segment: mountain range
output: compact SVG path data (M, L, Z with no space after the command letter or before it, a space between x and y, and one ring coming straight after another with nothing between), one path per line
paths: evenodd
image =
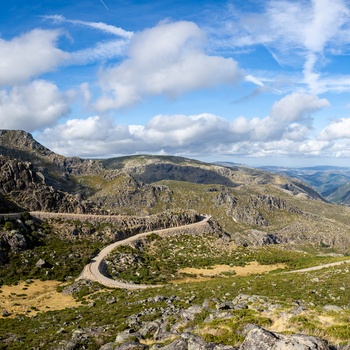
M279 168L256 169L241 165L231 164L217 165L179 157L143 155L91 160L74 157L65 157L54 153L36 141L30 134L23 131L1 130L0 135L0 204L2 212L25 211L43 211L77 213L139 215L143 216L163 212L167 210L190 209L202 213L210 214L222 229L239 244L258 244L271 241L298 244L309 243L333 247L344 250L348 241L349 217L350 208L329 203L331 195L335 196L336 190L326 197L315 190L322 187L321 179L325 179L323 193L329 191L333 174L332 169L314 170L302 169L299 173L295 170L286 171ZM346 169L342 169L337 178L346 182ZM318 183L318 188L307 185L306 178Z
M331 203L336 183L347 182L347 169L320 168L312 169L253 168L240 164L213 164L180 157L145 155L100 159L84 159L59 155L40 144L26 131L0 130L0 311L0 349L6 349L181 350L242 350L285 349L286 343L292 349L349 349L349 327L350 311L348 289L350 278L348 265L350 250L350 210L348 206ZM118 246L107 254L97 268L106 277L121 281L126 288L109 289L90 278L91 264L108 245L118 241Z
M275 167L271 166L267 166L261 168L261 169L297 178L303 181L311 186L324 197L328 201L342 205L350 205L350 168L346 167L322 166L295 168Z

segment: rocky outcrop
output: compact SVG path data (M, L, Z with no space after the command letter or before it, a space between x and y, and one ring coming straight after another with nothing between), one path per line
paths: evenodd
M130 168L129 172L136 180L146 183L152 183L164 180L186 181L199 184L213 184L224 185L230 187L234 187L235 185L231 180L215 171L197 166L197 167L187 165L166 163L161 164L150 164L143 167L137 167L132 170Z
M33 217L41 220L45 220L55 228L61 238L65 238L71 240L84 238L95 241L109 242L117 241L139 233L176 227L195 223L201 220L200 215L192 210L181 210L173 211L169 210L161 213L147 216L125 216L103 215L80 215L60 214L56 215L51 213L32 213ZM206 224L202 231L219 233L221 228L213 222ZM182 233L187 230L183 229L177 233ZM192 230L198 232L199 228ZM191 228L188 232L192 232Z
M200 336L193 333L190 329L179 333L177 329L189 321L194 319L195 315L203 311L203 307L194 305L183 311L174 308L169 312L179 318L179 322L170 327L166 320L169 311L165 311L164 318L154 321L139 323L135 320L131 321L135 328L129 328L122 332L116 335L115 342L109 343L102 346L99 350L143 349L146 350L330 350L327 344L319 338L302 334L298 334L286 335L269 331L265 329L252 324L248 324L243 331L245 338L240 347L229 345L219 344L211 342L207 342ZM154 345L150 346L145 345L145 339L153 339ZM160 344L165 342L168 343L166 346ZM171 299L165 298L164 301ZM83 329L80 333L84 334Z
M22 234L17 230L10 230L12 231L8 231L0 232L0 248L7 248L13 252L15 253L23 250L27 248L27 243L25 238L23 234Z
M25 162L29 161L37 166L41 166L45 172L47 167L57 171L69 174L96 173L101 171L104 168L101 162L93 160L86 160L76 157L64 157L53 152L35 140L31 134L21 130L0 130L0 154L15 159Z
M0 156L0 193L7 198L12 201L13 205L23 210L34 211L44 211L76 213L86 213L99 212L99 207L88 201L81 201L75 196L59 190L55 190L52 186L48 186L45 182L45 177L39 172L35 168L31 162L20 162Z
M239 350L329 350L328 345L322 340L318 338L301 334L293 335L285 335L271 332L259 327L251 325L247 327L249 331L248 332L246 337Z
M257 246L262 246L269 245L278 244L282 243L282 239L280 237L273 233L266 233L266 232L253 229L254 230L249 230L245 235L238 238L237 237L235 241L241 245L246 246L250 245Z

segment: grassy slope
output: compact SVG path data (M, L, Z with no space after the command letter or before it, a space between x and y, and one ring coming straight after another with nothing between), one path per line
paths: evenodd
M161 316L159 309L165 303L146 301L147 298L158 295L176 295L181 299L173 303L178 307L187 308L191 303L202 304L205 299L217 298L231 300L240 293L260 295L279 305L272 313L260 306L261 311L232 311L232 317L207 323L200 317L192 322L199 334L207 334L209 340L231 344L241 341L243 337L234 331L241 330L244 324L255 322L276 330L285 312L296 307L295 302L305 305L306 310L283 325L283 330L318 335L334 344L344 342L350 338L350 328L348 324L350 301L347 288L350 282L349 269L345 266L299 274L289 274L273 273L243 277L234 276L213 278L208 281L173 285L169 284L165 287L143 291L105 290L95 293L95 287L76 296L84 304L78 308L39 313L35 318L22 316L2 319L0 323L0 349L56 348L61 340L69 340L76 329L94 326L106 328L104 334L89 348L97 349L104 343L115 339L115 335L127 326L127 317L149 307L155 309L146 319L151 320ZM173 271L184 266L207 266L213 263L243 264L252 260L268 263L284 262L295 269L340 259L329 256L319 257L320 252L330 252L324 247L320 247L319 235L329 234L331 240L349 233L350 217L348 208L327 204L319 201L297 198L278 188L269 175L264 176L253 170L249 172L237 172L234 181L243 183L249 180L250 184L224 190L238 200L241 205L249 204L249 197L259 194L272 195L286 200L306 213L302 216L281 210L269 212L261 210L271 224L267 227L256 227L234 222L226 207L217 204L218 192L210 190L214 186L175 181L160 181L157 185L167 186L169 190L161 192L155 205L146 209L151 213L174 207L195 209L199 212L209 213L232 235L243 234L253 228L277 233L287 227L287 234L292 234L302 228L305 235L313 238L315 244L308 254L276 248L236 248L230 253L207 249L210 244L204 241L182 239L172 242L167 256L156 269ZM139 188L128 175L105 177L101 174L84 176L76 178L94 193L92 198L110 201L121 192L131 195ZM56 239L47 231L48 238L30 261L32 265L42 253L49 260L49 252L54 250L64 257L77 253L74 247ZM73 265L69 260L65 267L72 270L61 270L62 275L77 277L85 256L81 255ZM23 271L16 275L24 279L30 277L57 278L40 269L40 275L31 275L20 256L16 261L19 267L23 266ZM151 249L146 251L148 258L159 262L161 254L165 254L167 246L161 243L162 251ZM344 310L337 313L324 311L322 307L328 304L341 306ZM141 206L121 208L130 214L138 213L146 207ZM187 248L182 260L174 266L174 259L179 260L180 247L186 242ZM77 241L78 254L87 251L88 245ZM195 249L190 249L191 245L204 248L202 253ZM163 274L165 281L174 277ZM110 167L117 169L118 165L110 163ZM107 302L115 297L115 304ZM220 192L222 185L215 185ZM205 259L200 258L203 252Z

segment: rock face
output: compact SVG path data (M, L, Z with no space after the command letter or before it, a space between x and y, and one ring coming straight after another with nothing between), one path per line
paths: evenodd
M8 247L11 251L16 252L22 251L22 250L26 249L27 245L27 243L25 237L21 233L16 230L11 230L13 231L8 231L0 232L0 247L6 248Z
M292 335L288 336L276 333L270 332L262 328L255 326L251 326L249 331L244 341L239 349L242 350L329 350L329 348L324 341L318 338L310 336L302 335Z
M75 196L59 190L54 189L53 187L46 184L45 178L41 173L36 171L32 163L28 162L20 162L0 156L0 193L10 199L17 204L19 209L23 210L38 211L46 211L75 213L87 213L100 212L91 202L82 202Z

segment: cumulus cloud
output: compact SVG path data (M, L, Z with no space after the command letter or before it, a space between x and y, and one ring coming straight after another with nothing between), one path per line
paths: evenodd
M331 105L327 99L319 99L317 96L313 95L297 93L293 93L286 96L274 104L271 111L271 116L275 119L281 120L287 122L291 122L303 119L307 117L311 114L325 107L329 107Z
M70 55L61 50L56 47L56 42L61 33L56 30L44 30L36 29L15 38L9 41L0 38L0 85L11 85L25 82L31 78L55 69L60 64L64 62Z
M320 139L323 140L347 139L350 139L350 118L342 118L332 122L332 123L322 130L320 134Z
M133 105L147 96L163 94L171 97L175 97L187 91L211 87L221 84L232 84L244 78L233 59L207 55L204 50L205 38L203 33L195 23L182 21L173 23L162 23L155 27L136 34L131 41L128 53L128 58L120 64L102 71L100 75L100 83L103 95L95 104L96 109L101 112L110 109Z
M36 80L29 84L16 86L8 90L0 90L0 129L22 129L31 132L48 126L57 121L60 117L67 116L70 111L70 104L73 97L71 93L63 93L59 91L56 85L42 80Z
M271 115L264 118L257 118L249 119L242 116L230 121L214 114L206 113L195 115L157 115L144 125L117 125L98 116L82 119L71 120L54 128L47 129L41 136L48 146L60 153L69 155L79 149L81 156L96 156L138 153L156 153L165 152L171 154L204 154L244 152L251 153L256 145L260 145L260 151L270 152L269 147L279 142L289 145L293 143L298 144L298 149L302 150L300 145L306 142L310 131L309 125L303 124L305 115L328 105L328 101L309 95L288 95L279 101L273 106ZM282 151L278 149L274 150L278 153ZM318 141L323 145L325 141ZM293 105L299 104L297 108Z

